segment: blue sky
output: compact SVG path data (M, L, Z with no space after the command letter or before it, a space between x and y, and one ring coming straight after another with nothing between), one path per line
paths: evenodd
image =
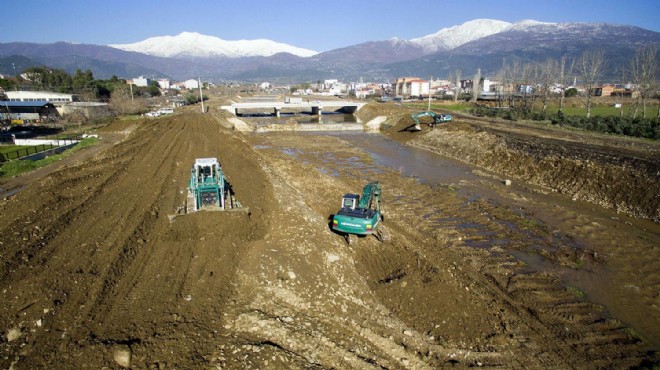
M384 40L394 37L409 39L434 33L443 28L461 24L472 19L487 18L512 22L528 19L547 22L601 22L632 25L660 32L660 0L457 0L322 0L217 0L160 0L3 0L0 42L28 42L47 43L62 41L96 44L110 44L133 43L153 36L174 35L184 31L197 32L227 40L254 39L264 38L321 52L369 41Z

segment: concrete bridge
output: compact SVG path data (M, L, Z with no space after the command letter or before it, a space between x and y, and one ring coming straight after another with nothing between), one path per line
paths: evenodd
M363 103L344 101L329 101L309 100L307 101L292 101L286 102L270 101L256 102L234 103L230 106L222 106L221 108L226 110L235 115L249 111L273 112L274 116L279 117L283 109L289 111L298 111L309 112L313 115L321 115L323 110L332 111L340 111L349 114L354 114L367 103Z

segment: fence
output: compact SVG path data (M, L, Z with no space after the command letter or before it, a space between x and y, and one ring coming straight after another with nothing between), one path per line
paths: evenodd
M65 138L51 139L47 140L25 139L16 139L14 142L15 145L32 145L28 147L5 153L0 153L0 163L3 163L7 161L26 157L60 147L70 145L79 142L82 136L78 135L76 136L68 136ZM37 144L40 142L44 144Z

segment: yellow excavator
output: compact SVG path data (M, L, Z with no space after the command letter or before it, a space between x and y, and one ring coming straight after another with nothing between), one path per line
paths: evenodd
M414 128L411 130L417 131L421 131L421 125L419 119L423 117L429 116L433 118L433 122L429 123L429 127L434 127L438 124L446 123L451 121L453 119L452 115L448 114L442 114L436 113L432 111L425 111L423 112L411 114L411 116L414 122Z

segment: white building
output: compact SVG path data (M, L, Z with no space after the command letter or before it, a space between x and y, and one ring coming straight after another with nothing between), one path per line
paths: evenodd
M484 92L488 92L493 91L490 89L494 89L497 84L498 86L498 82L489 80L490 79L484 79L483 82L483 87L482 91Z
M51 102L55 104L60 103L66 103L75 101L79 100L77 96L73 94L59 93L55 92L41 91L6 91L5 93L10 101L42 101Z
M430 82L425 80L420 79L415 77L406 77L397 79L395 89L395 93L397 96L410 97L420 97L424 95L428 96L430 92Z
M159 84L160 88L165 90L170 89L170 81L167 79L161 79L157 80L158 84Z
M133 84L136 86L141 87L145 87L150 86L152 80L144 77L143 76L139 76L139 77L133 79Z
M262 82L259 86L261 90L267 90L271 88L271 84L267 82Z
M200 87L199 84L198 80L193 79L189 79L189 80L184 81L184 85L186 89L197 89Z

